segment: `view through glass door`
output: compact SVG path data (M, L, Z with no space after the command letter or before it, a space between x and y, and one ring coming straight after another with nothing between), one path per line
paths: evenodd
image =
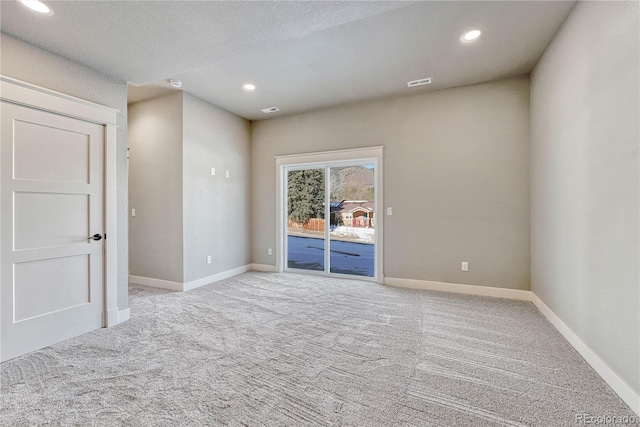
M354 162L349 164L329 165L314 165L314 167L294 166L286 168L286 236L285 265L288 270L307 270L335 274L375 277L375 166L373 162Z
M325 169L320 167L315 169L287 170L287 263L287 268L320 271L325 271L325 180Z

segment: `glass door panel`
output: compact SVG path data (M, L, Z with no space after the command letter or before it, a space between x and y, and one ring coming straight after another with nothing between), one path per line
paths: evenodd
M325 271L325 185L325 168L320 168L309 169L287 170L287 189L286 264L287 268L320 271Z
M334 273L373 277L375 273L375 199L375 165L361 165L334 167L329 168L330 211L329 256L329 272Z

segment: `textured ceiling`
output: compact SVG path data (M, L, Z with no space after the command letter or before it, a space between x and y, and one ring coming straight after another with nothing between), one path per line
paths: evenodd
M372 1L307 2L119 1L44 1L54 9L54 16L38 16L14 1L1 1L1 30L6 33L127 81L134 85L150 85L142 88L130 88L130 102L165 93L168 77L184 81L184 90L225 109L252 120L305 111L333 105L457 86L528 73L574 5L573 1L382 2ZM462 43L459 36L472 27L483 30L481 38L471 43ZM408 89L406 81L433 76L433 82L430 86ZM254 93L247 93L240 87L248 81L258 86ZM273 106L280 107L280 113L266 115L259 110Z

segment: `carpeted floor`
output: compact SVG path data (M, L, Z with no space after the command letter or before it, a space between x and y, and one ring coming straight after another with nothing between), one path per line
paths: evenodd
M131 286L130 290L131 321L109 329L102 329L2 364L0 423L4 426L62 425L67 426L306 426L575 426L577 414L635 416L530 303L492 298L391 288L367 282L288 274L247 273L184 294Z

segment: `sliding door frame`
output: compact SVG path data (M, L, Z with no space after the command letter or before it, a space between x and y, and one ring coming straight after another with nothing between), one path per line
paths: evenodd
M325 218L330 205L328 187L330 185L329 168L362 164L373 164L375 169L374 180L375 231L374 246L374 278L370 277L331 273L327 269L330 253L326 249L329 237L328 216L325 220L325 271L299 270L294 271L307 273L364 280L371 280L381 284L384 282L383 263L383 155L383 146L363 148L279 156L275 156L276 171L276 272L283 272L286 268L285 264L287 245L286 233L287 229L287 210L286 206L287 198L287 171L292 170L322 168L325 172Z

